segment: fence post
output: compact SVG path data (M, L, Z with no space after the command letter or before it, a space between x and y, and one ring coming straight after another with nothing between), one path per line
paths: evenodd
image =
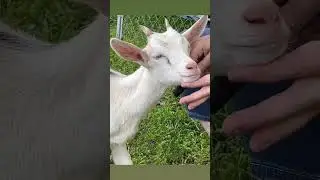
M117 27L116 36L117 38L122 40L123 34L122 30L123 20L123 15L117 15Z

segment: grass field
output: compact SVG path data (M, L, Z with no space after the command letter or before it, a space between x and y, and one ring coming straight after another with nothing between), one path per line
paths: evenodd
M169 89L161 100L161 103L149 113L140 126L140 130L136 138L130 142L129 148L133 158L134 163L139 164L210 164L209 159L209 137L202 129L199 123L190 119L187 115L186 110L182 106L178 104L178 99L173 96L172 89ZM5 0L0 2L0 18L15 28L21 29L41 39L55 43L68 39L76 34L91 21L95 13L92 9L82 5L71 3L65 0L57 0L53 1L43 0L31 0L27 1L19 0ZM214 130L211 140L212 151L211 156L211 163L213 179L224 180L228 180L247 179L248 159L242 147L240 139L229 138ZM112 51L110 56L112 68L126 74L132 73L137 67L135 64L119 59ZM145 25L155 30L161 31L164 27L164 23L163 19L155 16L151 16L146 19L142 19ZM125 40L129 41L141 47L145 44L145 40L141 36L141 32L137 30L132 29L132 35L125 35ZM223 110L214 116L213 121L215 129L220 128L222 121L228 113ZM173 27L183 31L191 23L182 24L176 23ZM110 36L115 37L115 21L110 21ZM155 29L154 23L160 24L160 29ZM174 17L169 19L170 22L175 21ZM149 21L153 18L157 18L157 20Z

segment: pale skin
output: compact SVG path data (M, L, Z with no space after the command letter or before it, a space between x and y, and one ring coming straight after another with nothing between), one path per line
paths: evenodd
M264 83L277 82L283 80L294 80L294 84L286 90L254 106L235 112L225 119L224 124L224 132L229 135L241 135L248 132L253 132L250 142L250 146L253 151L258 152L264 150L294 133L305 126L314 117L320 114L320 59L320 39L308 42L295 50L269 63L246 67L241 67L235 68L229 72L228 76L231 81ZM291 0L281 8L281 12L288 24L290 24L295 36L301 29L315 14L319 13L319 1L314 1L302 2L298 0ZM308 33L308 37L300 36L300 38L319 37Z

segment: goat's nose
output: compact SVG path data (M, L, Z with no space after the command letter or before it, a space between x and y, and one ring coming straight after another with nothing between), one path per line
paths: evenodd
M191 70L195 70L197 67L197 63L194 61L189 61L187 65L186 64L186 69Z
M256 25L261 25L265 24L274 23L278 22L280 17L279 16L279 7L275 4L271 2L257 2L246 9L243 14L243 17L248 23Z

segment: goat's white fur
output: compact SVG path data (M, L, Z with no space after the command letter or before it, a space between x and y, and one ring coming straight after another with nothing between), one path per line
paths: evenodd
M167 88L172 85L178 85L183 81L193 81L199 79L200 71L195 62L189 57L190 49L188 49L188 43L187 38L192 39L201 34L205 27L208 17L204 15L196 24L189 29L188 33L182 35L171 28L167 19L165 19L167 30L165 33L157 33L153 32L147 27L141 26L142 30L148 37L148 43L146 48L142 50L132 45L116 39L111 39L111 46L119 56L131 59L141 65L139 69L132 74L127 76L123 75L118 72L112 70L110 74L110 125L110 144L113 160L116 165L131 165L132 161L126 145L127 141L135 136L140 120L148 111L161 97ZM129 55L121 53L122 46L126 46L125 49L136 50L130 54L140 54L142 59L135 59ZM189 70L186 67L188 63L194 63L194 69ZM159 54L164 54L167 58L154 59ZM122 44L119 46L116 44ZM166 61L171 61L170 63Z

